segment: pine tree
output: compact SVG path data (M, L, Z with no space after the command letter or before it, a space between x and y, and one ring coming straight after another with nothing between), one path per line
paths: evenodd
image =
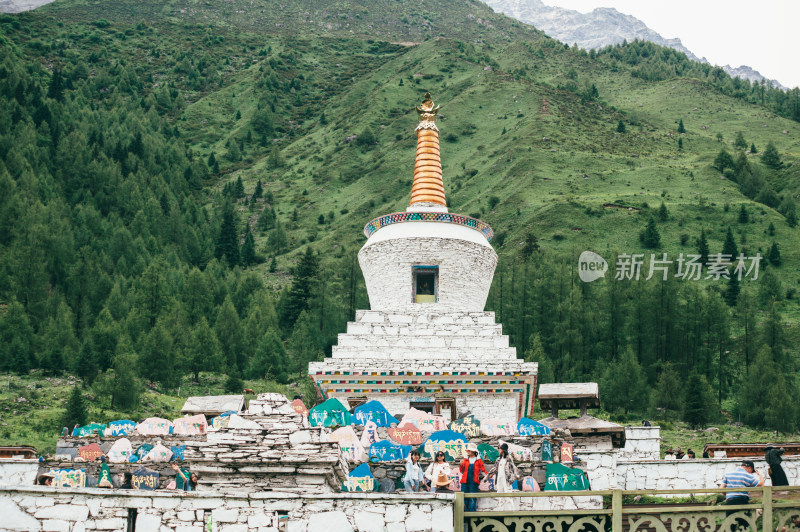
M668 210L663 201L662 201L658 211L658 216L661 221L667 221L669 216Z
M142 385L136 377L134 370L136 366L136 356L132 353L121 353L114 358L114 375L111 402L112 408L125 411L129 411L135 409L139 404L142 391Z
M663 368L657 380L654 394L655 407L663 409L665 416L668 420L670 411L679 411L682 404L683 381L672 363L667 363Z
M234 373L238 374L245 367L243 347L242 343L243 337L240 318L229 293L220 306L217 315L214 326L214 331L219 342L224 360L223 365L229 374Z
M287 244L286 236L281 224L276 221L275 228L270 233L267 240L268 249L275 254L280 254L285 248Z
M740 292L740 285L738 279L738 275L731 273L731 274L728 280L728 285L724 295L725 300L727 304L731 307L736 306L738 297Z
M749 214L744 204L741 204L741 205L738 218L738 222L744 224L748 223L749 221Z
M681 136L678 140L678 149L679 151L683 151L684 146L683 145L683 139Z
M257 226L258 230L263 232L267 231L275 227L276 221L276 215L273 209L268 206L265 206L258 219Z
M77 385L73 385L62 420L62 425L66 427L70 428L76 425L83 426L87 424L88 416L87 406L79 388Z
M259 379L264 378L268 380L272 379L280 383L286 383L288 380L288 375L291 371L291 368L287 366L287 359L285 350L281 341L275 329L269 328L258 343L253 357L250 362L249 371L249 378L254 379Z
M257 263L257 260L255 252L255 245L254 238L248 225L245 235L244 241L241 250L241 262L246 267Z
M644 411L649 403L647 380L643 369L632 349L627 349L618 360L611 363L602 374L601 383L603 396L607 398L604 403L609 410L622 410L626 413L630 411Z
M186 360L187 368L193 375L195 382L199 382L199 373L202 371L214 371L220 368L220 362L219 354L221 350L220 344L214 332L209 325L205 317L202 317L197 323L192 330L187 349L187 353Z
M243 182L241 176L238 176L236 181L235 184L234 193L234 197L238 199L244 197L245 193Z
M622 120L619 120L617 126L616 131L619 133L625 133L626 131L626 127Z
M555 382L555 374L552 360L546 355L540 335L537 333L531 337L529 350L526 353L525 360L528 362L538 362L537 383L550 383Z
M640 236L644 246L650 249L656 249L660 247L660 235L656 226L655 220L651 217L648 222L646 227Z
M308 363L318 358L321 348L319 330L317 325L307 310L303 310L299 315L293 327L292 333L289 341L289 345L292 355L293 363L293 367L288 369L294 373L305 374L308 369Z
M782 260L780 252L777 243L774 241L767 255L767 258L770 264L775 266L779 266L782 264Z
M293 327L301 312L307 310L318 272L318 260L315 254L311 247L307 247L295 269L293 280L288 293L286 305L283 309L281 322L285 329Z
M708 263L709 249L707 238L704 229L702 229L701 234L698 240L697 245L698 254L700 255L700 262L703 264Z
M754 143L751 143L750 149L750 153L753 154L757 154L758 152L758 151Z
M685 130L684 124L682 119L680 119L679 124L677 130L677 132L681 134L686 133L686 128Z
M767 145L762 155L761 156L761 160L763 164L775 170L778 170L782 168L783 164L780 159L780 156L774 144L770 141Z
M224 257L230 267L238 265L240 261L239 252L236 214L231 204L226 201L222 211L222 219L216 244L215 256L220 259Z
M705 376L693 371L686 384L683 405L683 419L691 426L695 428L702 427L715 418L717 409L713 391Z
M276 271L277 267L277 261L275 256L273 256L271 261L269 265L269 271L270 273L274 273Z
M747 148L747 144L741 131L738 131L736 135L734 143L734 147L735 147L742 150L746 150Z
M730 227L728 227L725 240L723 244L722 253L724 255L729 255L731 261L735 260L738 255L738 248L736 244Z
M793 431L797 428L798 392L793 380L787 380L776 361L770 346L764 345L757 353L755 362L752 366L748 377L741 382L737 405L737 410L743 422L752 426L787 432Z
M63 102L64 99L63 94L63 79L62 75L61 70L56 68L53 72L48 90L47 96L59 102Z
M280 149L276 146L274 146L271 151L269 156L267 160L267 165L269 169L277 169L283 167L285 163L280 151Z
M731 155L723 148L718 154L715 159L713 165L714 168L721 172L728 168L735 169L735 163Z
M263 186L261 181L260 178L257 182L254 192L252 196L252 199L256 200L261 198L263 194Z

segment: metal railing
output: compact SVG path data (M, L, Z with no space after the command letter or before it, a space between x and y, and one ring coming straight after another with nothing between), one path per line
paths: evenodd
M662 490L615 490L556 492L472 493L457 492L454 507L454 524L455 532L719 532L731 532L737 530L772 532L800 531L800 486L763 487L750 488L717 488ZM632 501L623 505L625 498L640 496L686 496L692 499L698 495L721 494L731 492L751 492L750 504L728 505L715 501L679 502L671 504L665 499L654 502L637 503ZM489 510L465 512L465 500L483 498L498 499L509 498L532 507L537 506L535 499L550 498L550 503L537 505L552 508L508 511ZM576 497L586 504L591 496L598 508L553 509L565 503L556 499Z

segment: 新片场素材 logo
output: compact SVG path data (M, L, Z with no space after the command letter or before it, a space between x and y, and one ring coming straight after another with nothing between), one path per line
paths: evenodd
M582 252L579 258L578 273L581 280L585 282L590 282L603 277L608 269L608 265L604 258L589 250Z

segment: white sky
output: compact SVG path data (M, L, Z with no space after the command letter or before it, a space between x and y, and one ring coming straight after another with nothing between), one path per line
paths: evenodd
M542 0L545 4L572 9L586 13L597 7L612 7L623 13L635 16L665 38L680 38L683 44L697 56L704 57L713 64L734 66L748 65L768 78L773 79L790 88L800 86L800 0Z

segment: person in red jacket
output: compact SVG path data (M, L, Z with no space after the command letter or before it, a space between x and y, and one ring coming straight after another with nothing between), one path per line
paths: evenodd
M487 473L484 463L478 456L477 444L469 443L466 450L468 456L460 463L461 483L461 490L465 493L478 493L481 480L480 471L485 477ZM476 511L477 499L473 498L465 498L465 511Z

